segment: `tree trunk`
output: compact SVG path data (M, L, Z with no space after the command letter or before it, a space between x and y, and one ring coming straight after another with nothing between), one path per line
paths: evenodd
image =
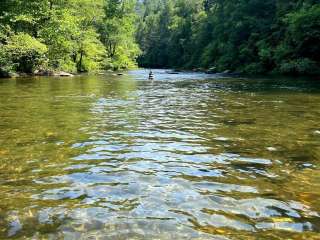
M78 68L78 71L81 72L83 71L82 67L83 55L83 51L80 51L80 57L77 68Z

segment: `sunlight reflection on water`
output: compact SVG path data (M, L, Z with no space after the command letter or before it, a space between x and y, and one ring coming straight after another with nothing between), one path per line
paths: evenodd
M1 82L0 95L0 144L1 180L0 191L2 200L0 204L0 238L69 239L235 239L282 239L289 237L293 239L318 239L320 231L320 206L318 202L320 185L320 139L319 130L320 110L317 106L320 100L319 85L304 84L258 79L231 79L195 73L168 74L165 70L154 70L156 81L145 81L146 71L138 70L121 77L109 76L83 76L70 79L38 78L25 80L20 79Z

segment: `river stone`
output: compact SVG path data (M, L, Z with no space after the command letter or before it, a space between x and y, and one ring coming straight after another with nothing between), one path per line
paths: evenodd
M10 73L6 71L4 71L0 69L0 78L6 78L10 77Z
M17 73L11 72L10 72L9 75L10 78L14 78L22 76Z
M66 77L73 77L74 75L73 74L61 71L61 72L56 73L55 76Z
M226 70L222 73L225 74L230 74L232 72L230 70Z
M35 76L53 76L54 74L54 72L50 70L36 70L34 73Z
M216 67L212 67L210 68L205 72L208 74L212 74L217 73L217 68Z

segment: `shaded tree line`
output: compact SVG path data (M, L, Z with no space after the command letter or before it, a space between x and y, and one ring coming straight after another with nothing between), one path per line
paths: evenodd
M12 0L1 0L0 9L0 76L13 72L20 72L31 73L37 70L60 70L72 72L81 72L102 69L123 69L135 66L136 58L139 53L139 49L134 37L136 24L135 0Z
M268 73L297 74L319 74L320 58L320 0L161 0L143 0L138 2L138 10L139 18L136 37L142 51L141 55L138 60L141 66L150 67L170 67L191 69L196 68L210 68L216 71L223 71L227 70L251 74Z

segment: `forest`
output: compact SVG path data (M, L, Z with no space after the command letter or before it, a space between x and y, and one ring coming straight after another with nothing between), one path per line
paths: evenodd
M139 59L141 66L148 66L185 68L189 69L198 68L210 68L214 71L233 71L253 74L271 72L287 74L310 74L319 72L320 52L320 1L316 0L170 0L164 1L146 0L143 4L140 21L138 27L137 40L143 52Z
M135 41L135 24L136 18L134 1L99 0L1 0L0 11L0 70L3 74L9 71L31 73L37 70L61 70L71 72L85 72L100 69L122 69L131 68L136 65L136 57L139 53L139 48Z
M2 0L0 7L0 75L7 75L11 72L32 73L36 71L61 70L71 72L86 72L100 70L116 70L133 68L138 66L152 68L170 68L217 72L233 72L251 74L260 74L269 73L307 75L320 73L320 0L145 0L8 0Z

